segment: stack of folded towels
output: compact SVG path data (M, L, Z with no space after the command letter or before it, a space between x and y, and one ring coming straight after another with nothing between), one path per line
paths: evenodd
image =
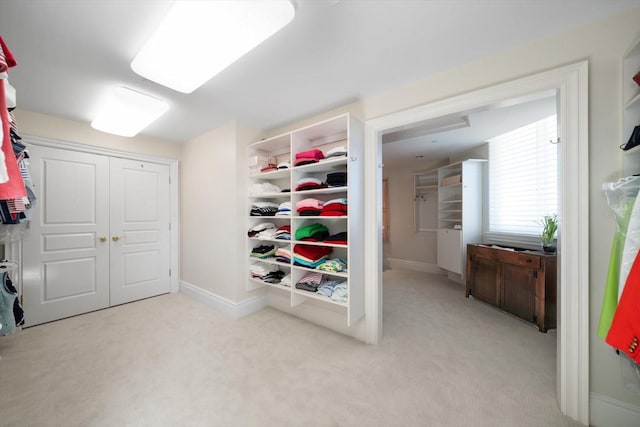
M332 252L332 247L306 245L302 244L298 244L294 246L293 254L294 264L297 265L310 268L315 268L326 260L328 255Z

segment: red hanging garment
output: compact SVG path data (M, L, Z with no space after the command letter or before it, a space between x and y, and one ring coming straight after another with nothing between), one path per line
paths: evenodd
M629 273L617 308L614 315L612 323L606 338L606 342L610 345L626 354L637 363L640 363L640 255L640 251L636 257Z
M18 163L13 151L10 133L10 122L6 103L4 82L0 78L0 118L2 125L2 152L4 155L4 161L8 178L7 182L0 183L0 199L5 200L22 198L27 196L23 179L19 168ZM6 45L1 36L0 39L0 73L7 72L8 68L15 66L16 62L13 56Z
M6 107L4 84L0 84L0 116L3 132L2 151L4 155L4 159L9 180L0 184L0 199L3 200L23 198L27 196L23 179L19 169L18 163L13 151L10 134L10 127L7 108Z

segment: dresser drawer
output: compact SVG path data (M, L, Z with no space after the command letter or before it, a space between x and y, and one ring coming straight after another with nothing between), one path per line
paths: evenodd
M514 252L501 251L500 261L507 263L536 269L540 268L540 256L533 254Z

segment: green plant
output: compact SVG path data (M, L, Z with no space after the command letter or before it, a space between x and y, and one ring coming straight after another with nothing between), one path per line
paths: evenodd
M545 215L539 223L543 228L540 237L543 244L550 244L554 241L555 237L558 227L558 219L557 214L553 214L549 215Z

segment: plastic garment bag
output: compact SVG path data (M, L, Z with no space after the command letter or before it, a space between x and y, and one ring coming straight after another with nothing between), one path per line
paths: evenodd
M619 352L623 385L636 392L640 392L640 319L640 201L636 200L640 197L640 177L633 176L618 180L616 183L607 183L603 187L609 205L616 215L616 231L614 236L599 326L597 332L598 336L602 338Z
M635 209L635 214L640 216L640 203L636 203L640 188L640 175L623 178L614 183L607 183L602 186L609 206L616 215L616 228L613 240L600 319L597 335L604 340L610 327L612 319L618 304L619 297L640 244L640 229L634 232L631 241L627 244L627 234L630 230L629 226ZM636 249L632 257L627 256L624 269L622 268L623 254L632 252L635 245ZM640 222L636 220L635 225L640 225Z

